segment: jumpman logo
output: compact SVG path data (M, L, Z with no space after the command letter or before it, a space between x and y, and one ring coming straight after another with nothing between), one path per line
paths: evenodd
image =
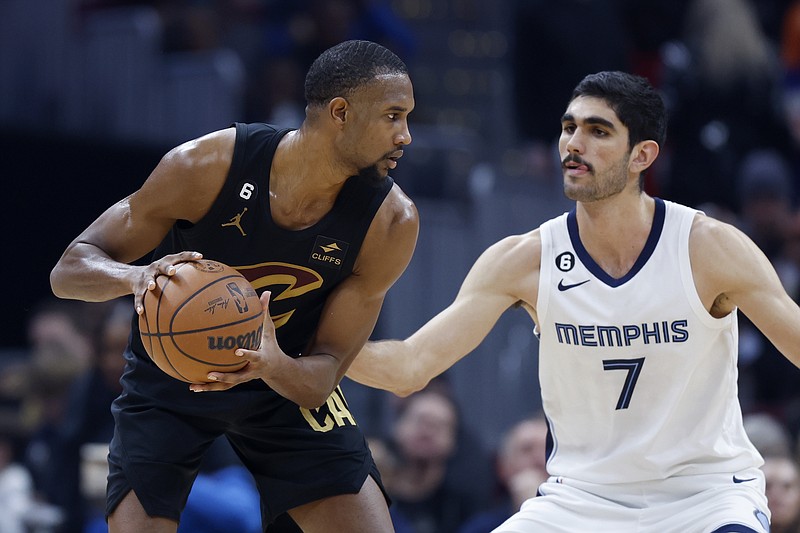
M243 211L237 214L228 221L228 222L221 224L221 227L231 226L235 226L241 232L242 236L246 236L246 232L243 229L241 225L241 219L243 215L247 212L248 208L246 206Z

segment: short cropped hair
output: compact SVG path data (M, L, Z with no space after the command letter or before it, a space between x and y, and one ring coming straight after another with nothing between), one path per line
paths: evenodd
M312 64L306 76L304 90L306 102L311 106L324 105L337 96L346 97L373 80L376 76L398 74L409 74L406 65L399 57L386 48L374 42L359 40L350 40L331 47L320 55Z
M652 140L663 146L666 136L667 114L663 99L653 86L643 77L619 71L606 71L586 76L574 89L569 102L580 96L600 98L605 101L615 112L620 121L629 129L629 147L631 148L641 141Z

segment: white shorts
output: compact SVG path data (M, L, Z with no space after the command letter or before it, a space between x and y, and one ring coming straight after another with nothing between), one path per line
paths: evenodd
M697 476L678 476L655 482L600 485L553 477L540 486L540 496L525 501L519 511L496 529L493 533L699 533L765 533L769 531L769 512L766 499L764 475L760 469L754 468L734 474L716 474Z

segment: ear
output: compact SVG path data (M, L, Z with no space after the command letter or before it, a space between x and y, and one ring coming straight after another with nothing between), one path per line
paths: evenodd
M632 173L639 174L651 166L658 156L660 149L658 143L651 140L647 140L639 143L633 148L629 165L629 168Z
M341 127L346 121L348 117L349 104L345 98L341 97L335 97L329 102L328 107L329 114L334 123Z

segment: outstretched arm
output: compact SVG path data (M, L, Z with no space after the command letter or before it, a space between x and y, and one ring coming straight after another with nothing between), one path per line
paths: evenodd
M712 315L721 316L738 307L784 356L800 368L800 308L785 291L773 266L765 255L750 238L734 227L700 215L694 222L690 244L690 250L693 268L701 297L710 309Z
M454 301L445 309L405 340L389 340L370 342L363 348L350 367L347 376L362 384L387 390L399 395L404 396L421 389L433 378L446 370L477 347L487 335L500 317L509 307L520 302L533 314L537 295L540 254L539 230L524 235L507 237L487 249L470 269Z

